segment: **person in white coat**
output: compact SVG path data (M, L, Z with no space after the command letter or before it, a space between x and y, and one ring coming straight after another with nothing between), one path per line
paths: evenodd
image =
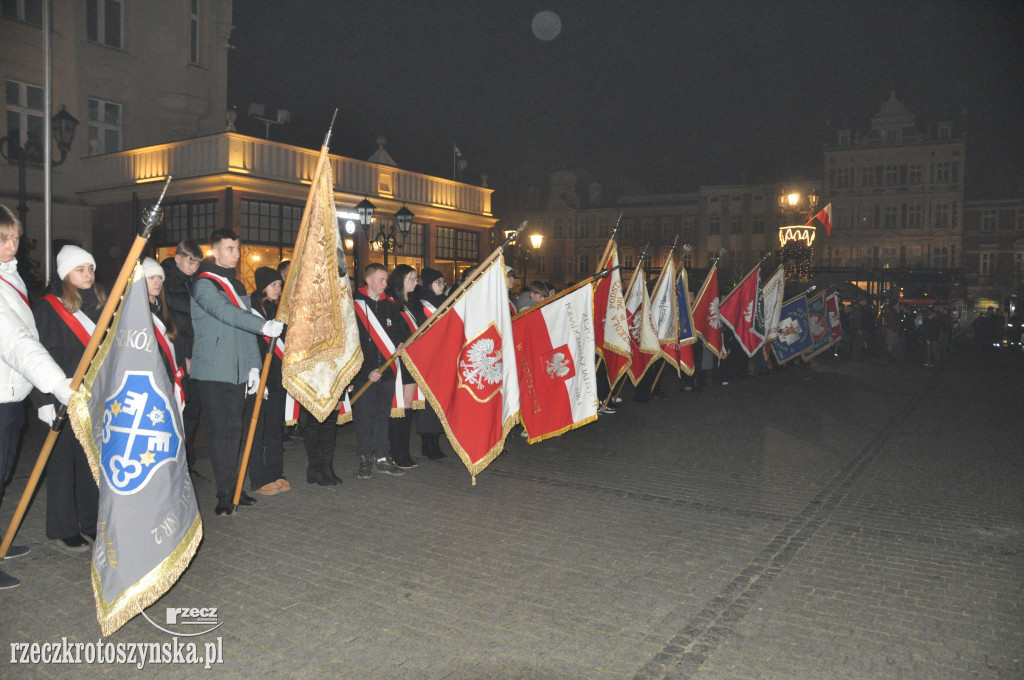
M22 225L6 206L0 205L0 502L3 498L4 489L13 468L19 436L24 423L24 400L29 394L33 386L42 392L53 394L62 404L66 404L70 396L70 380L40 343L28 297L26 285L18 273L16 255L22 233ZM20 581L0 570L0 590L17 587ZM28 547L11 545L5 557L10 559L30 552Z

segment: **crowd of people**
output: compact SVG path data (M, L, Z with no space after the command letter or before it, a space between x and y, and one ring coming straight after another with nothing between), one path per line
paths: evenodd
M280 373L285 327L276 317L290 262L254 271L255 288L248 293L236 273L242 245L237 233L221 229L210 235L208 258L196 242L184 239L163 263L146 257L141 264L164 364L182 410L187 465L195 483L215 487L217 515L229 515L258 501L243 490L236 507L233 501L241 451L255 404L263 399L247 470L250 492L267 497L292 490L283 468L287 396ZM94 257L82 248L66 244L56 256L57 275L42 299L31 305L25 283L18 274L16 256L23 228L9 209L0 205L0 498L12 469L24 420L23 400L30 396L38 418L49 425L70 396L70 383L107 298L96 278ZM359 480L378 475L401 476L417 465L410 452L413 421L420 438L420 455L428 460L444 458L442 420L420 393L413 378L392 355L402 356L404 343L441 306L454 287L439 270L398 264L389 272L382 264L370 263L361 274L363 284L353 292L363 362L352 385L369 385L352 406ZM953 311L945 304L912 311L895 301L880 312L864 296L841 312L843 339L834 353L856 360L884 349L890 360L899 363L920 355L928 367L947 360L953 351ZM47 467L46 536L67 552L87 552L96 537L98 494L85 453L70 427L61 429ZM695 373L679 382L680 390L699 392L713 384L770 372L772 364L762 351L748 358L730 333L726 333L727 358L721 360L699 342L694 345ZM334 469L337 429L334 417L322 422L300 406L294 419L307 456L306 483L330 488L343 482ZM553 285L538 280L525 283L515 295L516 272L506 266L510 313L522 312L558 293ZM644 402L666 396L660 366L653 366L633 391L633 401ZM205 423L206 445L214 473L212 482L196 469L196 436L200 419ZM600 415L611 415L623 400L610 392L603 364L598 372ZM990 314L976 321L975 334L981 337L1001 321ZM0 589L18 586L18 580L0 570ZM257 394L266 355L271 361L263 394ZM27 546L10 546L7 559L28 553Z

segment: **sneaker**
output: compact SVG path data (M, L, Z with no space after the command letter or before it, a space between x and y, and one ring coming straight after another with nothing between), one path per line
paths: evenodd
M603 410L599 412L599 415L606 415L615 414L617 410L609 406L606 406Z
M619 397L613 397L610 403L612 403L619 404L623 402L623 398Z
M373 469L378 472L395 476L400 476L404 475L403 470L398 467L387 458L378 458L373 465Z
M373 468L373 461L369 459L361 459L357 476L360 479L371 479Z
M526 430L524 428L521 433L522 438L527 439L529 438L529 436Z
M88 551L90 547L88 541L79 534L56 540L55 543L59 549L73 553Z
M11 559L19 557L29 553L30 551L30 547L26 545L11 545L3 559Z
M20 581L16 578L0 570L0 590L11 589L18 587L20 585Z

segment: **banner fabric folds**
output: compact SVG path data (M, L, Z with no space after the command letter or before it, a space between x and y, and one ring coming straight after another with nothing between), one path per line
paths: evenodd
M795 357L803 354L812 344L809 326L807 301L805 295L801 294L783 303L781 309L778 336L772 343L772 349L778 362L784 364Z
M512 323L520 392L520 416L531 444L556 436L596 420L598 405L596 382L592 287L585 285L518 317Z
M765 333L763 300L761 296L759 269L759 265L753 268L736 287L720 304L720 312L723 323L730 327L747 356L752 357L763 346Z
M594 293L595 344L596 350L604 359L610 388L614 388L618 381L628 370L631 358L630 339L629 329L622 289L617 247L613 247L611 253L601 268L613 268L609 275L599 280L595 286Z
M827 317L824 291L807 300L808 316L808 325L811 337L811 347L804 353L805 359L810 359L829 348L832 343L832 336Z
M842 338L842 332L840 311L841 303L837 293L832 293L826 300L826 308L827 316L831 337L833 343L839 342Z
M186 462L181 410L173 395L173 386L161 358L141 266L136 266L122 302L79 389L71 397L68 411L74 432L84 448L100 492L97 536L93 548L91 577L98 619L103 635L110 635L164 594L173 585L191 561L203 536L203 528Z
M696 298L693 310L694 328L695 332L702 340L707 348L720 359L725 358L724 340L722 332L722 323L719 305L719 288L716 262L710 269Z
M518 421L520 396L503 258L499 255L429 327L405 348L403 361L439 417L451 444L473 476L483 470L502 450L505 437Z
M659 337L653 323L644 272L639 266L634 275L631 287L625 299L626 316L628 324L631 356L628 371L629 377L634 386L639 383L650 366L660 355Z
M776 339L778 335L781 307L784 299L784 268L780 265L768 280L762 288L762 292L765 322L765 340L770 342Z
M363 361L349 276L339 276L338 239L331 167L324 149L321 154L316 183L311 191L306 212L308 218L294 249L294 257L282 298L279 317L289 325L282 360L282 382L286 390L321 422L334 413L343 390L357 373Z

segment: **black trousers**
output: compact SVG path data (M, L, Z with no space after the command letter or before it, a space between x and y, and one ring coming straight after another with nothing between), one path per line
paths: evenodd
M333 462L337 436L337 414L333 411L322 423L305 408L301 406L299 421L301 425L305 449L310 466L318 468L322 461Z
M46 534L49 539L69 538L84 532L95 534L97 530L98 508L98 487L93 477L84 451L75 436L71 424L67 422L59 434L46 467L47 480L47 503Z
M270 391L267 399L263 400L248 463L248 471L251 487L257 489L269 483L275 482L283 477L283 427L285 403L285 389ZM248 396L245 401L246 406L243 417L243 428L241 441L244 447L245 437L251 421L252 410L256 402L255 396Z
M360 398L352 404L357 446L357 455L362 459L378 459L388 457L390 452L389 435L389 419L394 390L394 378L387 372L380 380L371 384ZM359 384L365 377L356 379L355 384Z
M21 430L24 424L24 401L0 403L0 503L2 501L6 484L13 470L17 454L17 448Z
M208 450L213 468L217 493L233 492L237 478L237 470L240 448L245 430L244 417L246 385L214 381L194 380L192 384L197 385L202 410L205 415Z
M200 401L198 393L198 381L193 380L186 374L183 379L183 383L186 387L186 399L183 411L183 423L187 464L190 470L194 467L196 460L196 451L195 440L201 412Z

